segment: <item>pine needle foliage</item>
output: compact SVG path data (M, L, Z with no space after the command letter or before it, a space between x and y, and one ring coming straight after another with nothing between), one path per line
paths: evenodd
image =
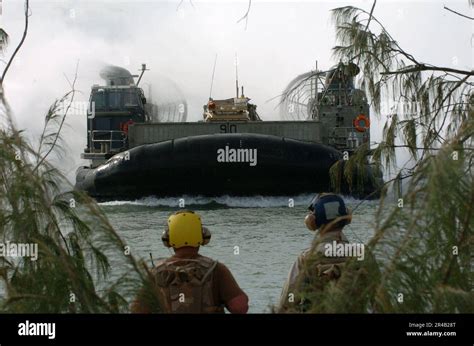
M411 54L403 50L378 19L365 10L349 6L332 10L339 45L333 49L336 58L358 64L361 68L360 85L366 92L374 109L379 115L386 103L390 104L388 117L383 129L383 141L370 147L361 147L344 167L344 175L350 177L352 170L364 164L365 155L370 154L377 165L387 170L396 177L385 184L376 217L375 234L366 247L365 261L350 260L340 279L321 286L312 268L313 257L309 259L302 275L306 275L305 284L300 287L300 295L311 302L306 311L311 312L442 313L474 313L473 272L474 181L473 163L474 97L472 90L473 72L421 63ZM408 149L410 167L398 168L396 158L397 147ZM395 204L386 192L391 186L398 194ZM333 181L337 183L338 172L337 167L332 169ZM400 187L403 179L407 181L402 191Z
M9 67L27 37L30 13L29 0L25 0L25 25L22 38L7 63L0 81L0 243L4 252L12 244L38 249L34 257L5 253L0 254L0 313L117 313L130 311L131 301L139 292L146 295L155 312L160 312L161 308L153 284L153 278L145 262L134 258L129 248L119 236L95 201L82 192L74 190L61 171L48 161L51 153L60 158L64 154L61 132L66 122L66 118L73 105L78 66L69 92L55 102L46 113L44 127L37 146L32 145L23 131L18 130L4 93L3 82ZM0 27L0 54L8 46L8 34Z
M60 130L67 114L58 112L58 102L72 102L70 92L52 106L46 114L43 134L37 147L31 145L23 132L16 129L8 104L2 91L0 97L2 124L0 131L0 242L4 244L38 244L38 253L36 262L29 257L0 257L1 292L4 297L0 301L0 311L16 313L113 313L129 311L130 300L149 279L146 266L127 253L126 245L111 225L95 201L79 191L64 192L63 187L68 185L66 178L45 157L55 148L60 137Z

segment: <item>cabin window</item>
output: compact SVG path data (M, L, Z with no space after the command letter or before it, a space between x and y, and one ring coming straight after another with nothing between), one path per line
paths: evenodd
M105 109L106 105L105 97L105 93L103 91L101 92L97 92L92 95L91 102L94 102L95 109L97 110L101 110Z
M127 107L134 107L138 106L138 96L136 92L132 91L127 91L123 93L124 99L124 106Z
M120 92L111 91L109 94L109 109L121 109L121 97Z

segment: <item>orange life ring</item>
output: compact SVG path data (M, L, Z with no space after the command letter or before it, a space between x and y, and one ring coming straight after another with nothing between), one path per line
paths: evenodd
M354 119L353 124L357 132L364 132L370 128L370 121L364 114L360 114ZM364 124L362 126L361 123L363 120Z

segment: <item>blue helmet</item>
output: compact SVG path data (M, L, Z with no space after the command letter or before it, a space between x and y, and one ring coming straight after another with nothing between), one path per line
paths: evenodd
M344 200L338 195L330 193L322 193L313 198L308 209L314 214L316 221L316 225L318 229L323 225L328 223L340 217L349 216L348 218L345 218L338 222L338 226L343 227L351 222L350 210L346 206Z

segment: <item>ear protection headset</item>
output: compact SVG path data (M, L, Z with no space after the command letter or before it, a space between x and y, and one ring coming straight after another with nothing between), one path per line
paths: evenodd
M351 210L347 208L342 198L338 195L331 193L322 193L313 198L308 208L313 214L315 218L316 229L319 229L322 225L327 224L337 219L341 219L336 223L340 226L343 227L351 223L352 219Z
M211 233L208 228L202 226L201 220L200 216L192 211L184 210L176 212L169 217L167 224L161 238L164 245L169 248L172 247L176 249L184 246L197 247L207 245L210 241L211 237Z

